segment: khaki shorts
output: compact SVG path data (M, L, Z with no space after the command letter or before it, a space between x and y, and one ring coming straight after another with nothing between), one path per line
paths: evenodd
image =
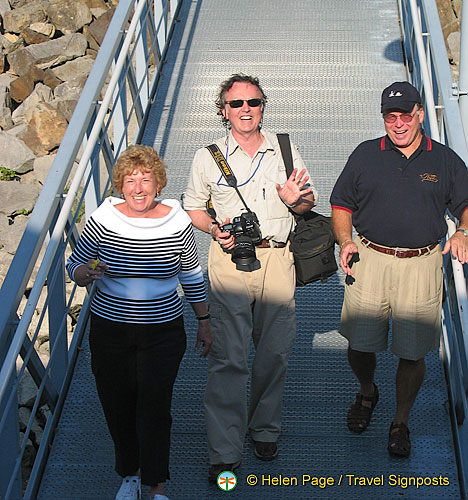
M347 278L341 320L340 333L348 339L350 347L354 350L365 352L378 352L387 349L388 341L389 318L392 317L392 339L391 350L397 357L410 360L422 359L432 349L438 348L440 341L443 280L441 246L437 245L434 249L425 255L409 258L399 258L381 253L365 246L358 236L355 240L359 253L359 260L352 264L353 276Z

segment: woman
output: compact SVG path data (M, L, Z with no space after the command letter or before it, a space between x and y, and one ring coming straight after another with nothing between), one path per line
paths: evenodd
M67 272L79 286L85 286L97 280L97 289L91 305L90 347L92 368L98 392L115 449L115 471L124 478L115 500L133 500L141 497L141 483L149 485L151 500L164 500L164 481L170 477L168 472L171 421L170 409L173 385L186 347L186 339L183 322L183 306L176 289L179 282L198 319L198 334L195 348L203 347L201 355L206 357L211 345L211 338L203 275L198 261L191 220L176 200L157 201L161 190L166 184L165 166L154 150L147 146L130 146L118 159L113 172L113 184L123 199L108 197L88 220L78 243L67 263Z

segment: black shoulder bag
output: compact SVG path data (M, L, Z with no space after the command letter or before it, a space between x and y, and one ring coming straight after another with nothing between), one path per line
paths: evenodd
M331 225L331 218L312 211L299 215L291 211L295 218L296 225L290 236L290 244L294 257L296 272L296 286L300 287L319 280L324 282L337 271L334 249L336 241ZM286 169L287 178L289 178L293 170L293 162L289 134L277 134L278 139Z

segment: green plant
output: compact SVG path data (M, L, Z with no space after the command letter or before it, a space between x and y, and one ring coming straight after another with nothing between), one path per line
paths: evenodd
M15 171L4 167L0 167L0 180L7 181L9 181L16 180L17 176Z

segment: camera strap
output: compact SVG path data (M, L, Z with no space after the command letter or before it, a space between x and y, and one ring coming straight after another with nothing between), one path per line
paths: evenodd
M234 188L239 196L247 211L247 212L251 213L237 186L237 180L235 176L223 154L219 148L215 143L205 147L208 149L226 181L229 186Z

